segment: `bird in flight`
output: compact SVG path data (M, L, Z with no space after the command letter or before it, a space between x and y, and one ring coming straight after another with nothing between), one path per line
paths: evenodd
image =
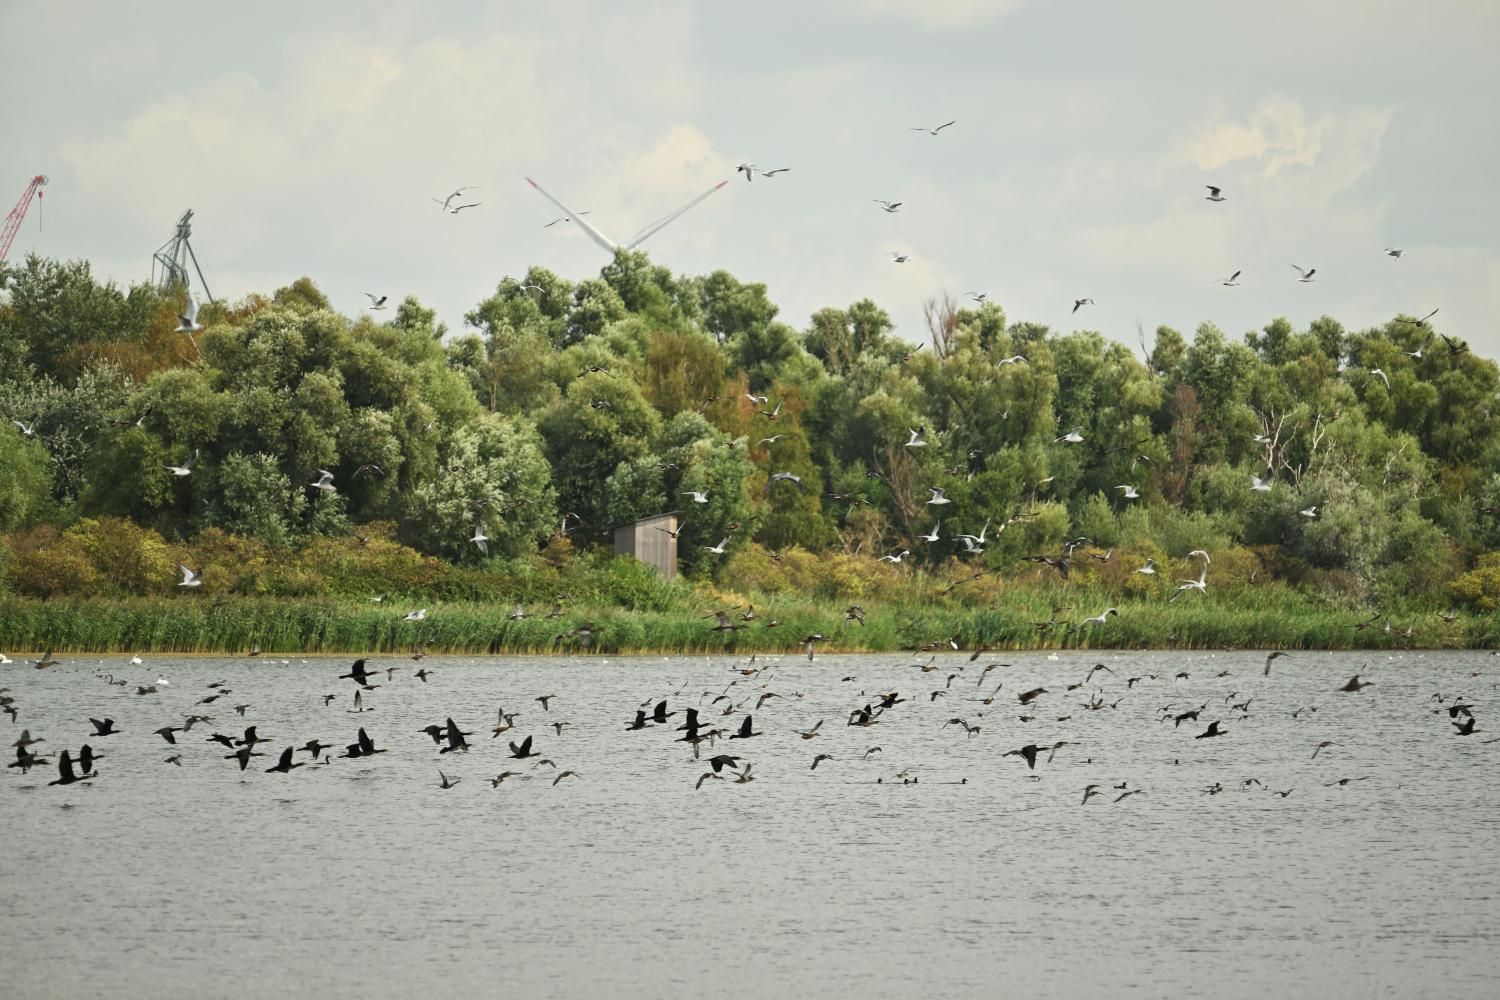
M177 586L186 587L198 587L202 585L202 570L195 571L183 564L179 564L178 568L181 573L183 578Z
M543 228L549 228L560 223L572 221L571 216L562 216L544 224ZM591 214L591 210L575 213L580 216Z
M1081 298L1075 299L1071 312L1076 313L1082 306L1095 304L1093 298Z
M1302 283L1308 283L1313 281L1318 268L1304 269L1297 265L1292 265L1294 270L1298 271L1300 276L1298 281Z
M449 210L450 214L457 214L466 209L474 207L478 207L483 203L477 202L471 203L464 203L456 206Z
M1222 202L1228 200L1222 195L1220 187L1212 185L1204 185L1209 192L1205 199L1215 202Z
M1242 270L1237 270L1227 278L1221 280L1218 283L1225 287L1238 287L1238 279L1242 273Z
M895 202L878 199L873 199L874 202L882 206L884 212L895 214L904 202Z
M758 171L754 163L742 162L736 166L736 171L744 174L748 183L753 181L753 176Z
M388 295L377 295L366 292L362 292L369 298L371 303L368 309L375 310L384 310Z
M199 457L199 453L196 448L193 457L182 466L175 466L169 465L165 466L175 477L185 477L191 474L192 469Z
M1390 248L1385 248L1382 253L1394 259L1398 259L1403 256L1404 251L1399 248L1392 247Z
M956 124L956 119L934 128L925 126L908 127L911 131L924 131L931 135L935 136L948 127Z
M449 210L451 202L460 196L464 191L477 188L475 186L462 186L455 190L444 198L440 199L434 196L430 196L433 201L441 205L443 210Z
M190 292L188 296L187 307L178 315L179 325L173 332L186 332L190 333L200 331L204 328L195 321L200 307L195 296Z
M894 262L899 264L908 262L913 256L909 253L887 252L887 256L891 257Z

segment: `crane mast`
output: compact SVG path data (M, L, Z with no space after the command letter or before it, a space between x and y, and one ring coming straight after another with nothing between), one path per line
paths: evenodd
M32 179L14 207L6 217L0 233L0 264L6 260L14 239L20 228L33 198L41 199L43 195L42 189L48 182L48 176L38 174Z

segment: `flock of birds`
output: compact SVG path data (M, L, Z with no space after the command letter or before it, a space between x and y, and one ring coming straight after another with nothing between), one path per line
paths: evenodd
M985 657L985 647L946 650L901 666L848 658L825 670L748 657L685 679L673 690L644 691L625 704L599 705L592 695L523 695L518 712L496 706L494 725L469 728L456 718L473 707L437 711L426 724L376 729L368 714L387 709L378 719L413 715L411 683L441 685L439 671L425 667L403 678L404 668L357 659L342 673L327 672L327 693L297 695L316 722L299 724L300 733L266 734L238 685L257 681L253 675L211 682L191 694L160 675L153 682L119 677L102 661L92 674L107 690L98 717L52 720L44 735L28 717L12 744L16 757L7 767L23 779L34 769L57 769L49 788L105 779L109 749L125 741L159 740L163 766L214 766L286 776L301 768L375 767L386 753L431 754L436 785L447 791L476 776L496 790L509 781L543 780L553 786L586 777L574 760L582 749L592 762L649 745L656 760L698 790L713 782L753 783L758 742L777 744L778 777L803 746L807 771L878 783L920 784L925 770L952 784L970 784L969 773L954 773L946 751L917 763L890 760L876 735L902 733L902 753L909 752L912 733L927 728L927 741L956 740L966 748L962 766L983 765L976 782L1015 757L1029 779L1066 764L1063 782L1112 770L1109 780L1088 780L1079 791L1082 806L1103 795L1116 803L1148 791L1123 777L1130 765L1108 745L1119 731L1100 718L1150 726L1162 761L1180 765L1203 740L1252 737L1258 718L1276 714L1306 728L1306 780L1333 788L1372 778L1329 771L1372 719L1337 709L1319 716L1320 704L1286 700L1308 694L1302 678L1267 681L1277 660L1315 655L1270 651L1259 674L1225 668L1195 682L1187 669L1170 676L1145 670L1127 678L1100 661L1072 682L1058 675L1068 667L1047 665L1050 685L1036 685L1037 671ZM1446 716L1456 739L1479 735L1474 699L1438 692L1423 706L1401 696L1394 709L1417 720ZM1327 697L1370 699L1376 682L1359 674L1321 690ZM1271 788L1258 776L1236 776L1201 789L1212 796L1236 785L1291 796L1296 787ZM22 726L17 692L0 686L0 702L14 726ZM275 690L284 696L298 687L278 677ZM234 727L219 722L225 710L235 712ZM585 710L588 719L569 719L570 710ZM997 737L999 745L987 752L982 742ZM37 668L61 665L47 656ZM298 671L321 671L304 660ZM10 672L11 684L27 675Z
M477 189L476 185L462 185L443 197L428 196L444 212L455 215L467 209L479 207L483 202L461 202L464 192ZM792 172L790 167L763 169L753 162L745 161L736 164L735 173L743 176L747 183L758 177L771 179ZM955 119L936 126L909 126L908 131L937 137L958 123ZM1222 185L1204 184L1206 201L1223 204L1230 201ZM875 198L870 201L887 214L897 214L907 202L900 200ZM1319 268L1291 264L1292 269L1297 273L1296 281L1305 284L1314 282ZM590 215L589 211L569 212L565 215L552 218L542 226L549 229L562 223L577 222L579 217ZM887 251L885 255L898 265L913 261L916 255L909 251ZM1238 287L1244 269L1237 269L1226 278L1216 279L1214 283L1226 287ZM384 310L387 296L366 292L372 310ZM1095 305L1094 298L1086 296L1073 299L1070 314L1076 314L1082 307ZM1400 260L1406 253L1401 247L1384 247L1380 252L1393 260ZM964 294L974 302L983 304L989 293L975 290ZM1444 337L1450 349L1457 353L1466 349L1459 341ZM663 220L662 224L674 219L698 202L694 202ZM1423 326L1439 310L1433 309L1416 322ZM1412 356L1421 357L1420 349ZM549 200L556 201L543 192Z
M757 711L770 700L783 697L769 688L770 667L755 665L753 656L749 665L735 668L738 676L720 692L705 691L696 705L679 704L669 709L669 698L650 699L636 710L627 730L661 729L680 714L683 723L673 731L685 734L675 740L689 745L696 761L720 739L731 742L761 737L746 704L753 699ZM299 746L285 746L267 772L284 774L309 764L326 766L336 759L361 759L383 754L362 725L341 754L328 755L335 747L315 738ZM850 707L848 726L860 728L893 723L899 715L898 706L908 700L893 690L869 695L864 704ZM86 742L75 757L65 748L56 759L58 778L49 784L65 786L97 777L95 762L103 758ZM215 732L208 740L231 752L224 756L246 771L253 758L264 756L256 747L267 742L251 724L238 738ZM741 784L754 780L750 762L740 754L714 753L707 759L711 768L698 778L697 785L731 775ZM448 717L423 729L441 754L470 751L467 737L475 735ZM1058 554L1039 554L1023 557L1029 561L1054 570L1065 580L1080 548L1092 543L1085 537L1066 541ZM1210 556L1205 550L1194 550L1187 558L1200 560L1198 576L1179 578L1168 599L1173 602L1190 592L1207 595ZM339 676L357 685L353 695L356 712L373 710L364 704L365 694L381 687L364 660L357 660L349 673ZM9 765L24 772L51 760L33 748L44 740L32 738L28 729L15 744L18 759ZM1006 752L1004 756L1020 756L1033 771L1044 753L1049 763L1069 741L1032 743ZM992 523L987 519L977 534L959 533L951 535L965 557L983 554ZM176 745L176 736L212 722L212 715L187 714L180 725L167 725L154 732L168 744ZM1459 700L1445 707L1460 737L1477 732L1471 704ZM456 214L481 205L480 201L463 201L465 192L476 189L464 184L442 198L431 198L445 213ZM1169 702L1162 710L1162 719L1171 719L1175 728L1185 721L1196 721L1209 705L1205 702L1193 709ZM736 621L725 611L710 612L715 631L732 631L748 627L754 619L753 609ZM777 471L768 476L766 492L783 486L805 492L807 488L800 476L788 471ZM189 294L177 329L190 335L203 329L197 322L198 302ZM1016 693L1026 723L1037 719L1032 704L1049 692L1044 687ZM519 741L509 742L511 760L526 761L539 755L534 746L535 733ZM746 394L759 408L754 413L773 423L782 412L779 400L773 407L767 395ZM774 178L789 172L786 166L765 171L746 161L736 167L749 183L757 177ZM598 629L586 624L556 637L590 647ZM1101 628L1120 613L1112 606L1068 628ZM322 468L308 488L325 494L337 491L334 472ZM95 730L88 738L95 741L120 735L111 718L90 720ZM951 502L942 486L930 486L926 505L940 515ZM959 664L948 673L944 688L928 692L931 702L948 695L967 667ZM203 587L203 570L180 565L180 588ZM969 740L980 735L982 726L960 715L948 719L944 727L957 725ZM165 467L174 478L191 477L200 457L196 450L185 463ZM927 448L931 440L925 427L910 428L905 449ZM743 719L733 731L704 720L712 712L727 716L742 711ZM465 539L485 555L488 551L482 520L476 515L472 534ZM1089 711L1118 707L1120 700L1107 701L1100 688L1082 708ZM1225 719L1215 719L1195 739L1209 739L1228 735ZM496 737L511 729L519 715L501 711L491 734ZM1074 427L1056 439L1054 443L1073 447L1085 441L1082 428ZM916 538L932 546L942 541L942 517L937 518L928 532ZM224 682L216 682L198 705L207 706L231 691ZM732 530L715 545L701 546L706 553L725 556L734 536ZM1272 489L1273 469L1263 477L1251 476L1250 490L1264 492ZM853 507L870 501L857 495L830 493L827 499ZM813 633L798 642L811 661L816 645L829 637ZM1031 511L1019 510L995 528L998 533L1033 516ZM0 691L0 705L14 720L18 713L14 698L7 689ZM1224 701L1241 719L1248 717L1251 698L1234 704L1235 693ZM908 547L879 556L881 561L896 566L912 553ZM873 199L883 212L895 215L906 203L898 200ZM1115 485L1124 501L1139 499L1141 495L1134 483ZM1301 283L1314 282L1319 269L1292 265ZM371 310L385 310L388 296L365 291ZM1219 204L1229 200L1220 186L1208 185L1206 200ZM951 121L934 127L921 126L911 129L937 137L957 122ZM1355 694L1370 683L1356 676L1339 691ZM1154 561L1149 558L1132 572L1152 577L1158 572ZM138 695L158 694L167 683L163 679L157 685L138 685ZM428 617L426 608L405 613L403 622L422 622ZM695 504L708 504L708 490L683 492ZM982 687L989 672L1009 664L987 663L980 668L978 683ZM1101 663L1080 683L1069 686L1069 691L1089 684L1097 672L1112 672ZM808 741L820 735L822 720L797 734ZM999 700L1003 681L980 700L987 707ZM1461 342L1444 337L1449 353L1456 355L1468 350ZM999 361L999 369L1029 362L1020 354ZM1217 283L1235 288L1244 271L1237 270ZM1389 387L1390 379L1383 369L1369 369L1366 380L1378 378ZM863 622L862 608L846 608L845 621ZM1095 304L1092 297L1074 298L1072 313ZM1426 341L1407 355L1419 360L1433 337L1430 331ZM509 778L524 776L519 772L505 771L492 780L497 787ZM1034 623L1039 632L1059 626L1055 610L1051 621ZM35 425L12 421L27 438L35 435ZM1317 504L1302 509L1301 515L1313 520L1321 515ZM553 783L579 775L574 770L558 770ZM924 675L939 669L932 660L916 665ZM1092 784L1083 791L1085 804L1102 790ZM566 535L576 515L563 515L560 532ZM910 253L892 252L890 257L898 264L913 259ZM1398 261L1405 251L1389 246L1382 253ZM1090 558L1107 562L1113 551L1085 553ZM377 466L363 466L356 474L384 475ZM822 753L812 759L811 768L835 758ZM975 290L966 294L975 301L984 302L988 293ZM39 668L57 665L50 653L36 664ZM593 365L579 375L595 372L614 377L607 369ZM551 724L560 739L568 723L560 720ZM1153 676L1129 678L1127 690L1144 680L1158 680ZM887 474L872 469L866 478L889 480ZM458 783L443 773L440 785L448 789ZM682 529L682 524L661 529L676 538ZM1274 660L1285 653L1273 652L1266 660L1267 675ZM766 435L757 444L774 443L780 435ZM1425 327L1436 309L1414 322ZM546 223L547 228L574 218L565 216ZM545 712L552 696L536 698ZM491 498L479 498L474 509L482 510ZM1273 442L1259 434L1255 442L1269 446ZM416 676L425 683L431 671L423 670ZM1116 802L1140 790L1125 789ZM386 681L393 678L397 668L386 668ZM595 400L596 408L608 408L608 400ZM1316 752L1338 744L1324 740ZM972 663L985 651L982 646L968 660ZM181 764L181 754L174 754L167 762ZM743 445L749 436L730 443L733 448ZM862 755L868 757L881 749L875 746ZM897 775L903 780L916 782L915 776ZM310 760L298 760L297 753L307 754ZM510 617L525 616L523 607ZM1071 714L1056 717L1059 722L1071 718ZM672 696L680 699L684 692L681 688ZM1046 481L1033 485L1035 489L1045 487ZM249 706L238 706L240 716ZM329 694L325 707L336 698ZM1136 461L1150 462L1143 454ZM780 624L773 621L763 623L770 627ZM777 560L785 553L771 553ZM721 397L713 396L703 406ZM957 649L954 639L947 644ZM1297 710L1315 712L1316 708Z

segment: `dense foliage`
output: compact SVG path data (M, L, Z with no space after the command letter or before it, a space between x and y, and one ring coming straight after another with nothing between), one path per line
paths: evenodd
M1236 340L1206 322L1190 338L1161 327L1146 359L1094 331L1063 333L1008 319L998 304L931 303L929 339L919 347L896 336L887 314L869 300L816 312L802 331L779 321L764 287L728 276L679 277L632 251L578 284L539 268L501 283L453 336L413 297L391 312L342 317L307 278L267 296L203 307L201 333L176 332L181 296L97 283L86 263L33 258L0 270L0 561L6 589L28 596L172 594L178 560L205 563L205 592L328 594L430 593L489 600L517 590L530 572L608 546L610 526L663 510L682 509L681 562L689 579L775 590L799 575L830 600L854 599L914 571L955 580L977 568L1016 582L1054 572L1020 560L1082 537L1075 577L1125 597L1167 599L1190 549L1214 554L1211 596L1259 585L1345 606L1428 599L1494 610L1500 599L1492 550L1500 540L1500 372L1410 316L1355 333L1324 317L1302 331L1279 319ZM967 556L952 536L988 525L985 551ZM1133 573L1150 556L1163 567L1155 578ZM943 489L951 504L928 505L931 487ZM334 491L315 488L322 469L333 474ZM488 556L470 541L478 526L488 539ZM874 559L910 549L900 566ZM726 556L705 551L728 536ZM917 427L928 444L906 446Z

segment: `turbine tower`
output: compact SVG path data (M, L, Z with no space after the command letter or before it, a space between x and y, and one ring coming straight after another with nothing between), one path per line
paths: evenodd
M188 267L190 261L204 294L210 303L214 301L190 241L193 210L189 208L178 221L174 236L155 252L153 259L152 283L161 291L166 292L177 286L187 290L190 286Z

